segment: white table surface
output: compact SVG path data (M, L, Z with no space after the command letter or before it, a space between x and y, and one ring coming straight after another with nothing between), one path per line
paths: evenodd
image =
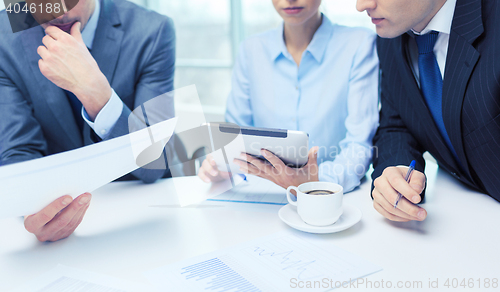
M20 218L0 220L0 291L8 291L60 264L129 280L148 283L142 273L154 268L284 230L291 230L277 216L281 206L222 202L205 202L199 205L183 208L175 207L175 192L171 178L149 185L133 182L112 183L95 192L91 205L83 222L71 237L54 243L39 243L33 235L27 233ZM500 288L483 289L485 279L500 278L500 203L485 195L470 190L442 171L438 171L437 166L430 161L426 171L428 178L427 199L424 205L428 212L428 218L422 222L397 223L386 220L373 209L369 194L371 181L367 179L356 191L344 195L344 202L357 206L364 213L361 222L343 232L318 236L341 248L356 254L382 267L383 271L366 277L376 287L391 281L393 289L398 285L421 285L417 281L421 281L422 287L396 290L415 291L460 291L463 287L451 288L453 277L459 281L473 279L474 287L464 291L499 291ZM439 289L429 289L429 280L434 281L438 278ZM364 284L348 288L357 291L368 290ZM450 288L443 286L448 278Z

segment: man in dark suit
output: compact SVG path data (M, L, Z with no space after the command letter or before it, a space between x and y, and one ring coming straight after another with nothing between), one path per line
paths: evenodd
M378 149L378 157L374 158L373 187L372 195L375 209L388 219L396 221L425 220L428 212L415 204L420 202L425 187L424 162L422 155L426 150L435 157L441 167L465 184L500 201L500 94L500 1L494 0L357 0L357 9L368 13L376 27L378 35L378 51L382 73L380 126L374 139L375 145ZM409 164L412 160L416 160L416 169L409 184L403 179L408 168L400 166ZM397 195L396 190L404 196L398 207L394 208Z
M28 29L15 33L10 32L5 11L0 12L0 32L2 39L0 46L0 166L38 158L121 136L129 133L129 118L131 111L153 98L173 90L173 83L175 56L175 35L172 21L167 17L148 11L124 0L80 0L74 8L63 15L38 27L30 13L24 15L24 23ZM61 197L38 213L25 218L25 227L42 241L54 241L69 236L80 223L90 203L91 194L83 194L74 200L69 196ZM147 182L152 182L169 172L165 169L139 169L123 179L137 178ZM162 111L166 120L174 116L173 100L170 100ZM166 147L167 157L173 157L173 147L170 142Z

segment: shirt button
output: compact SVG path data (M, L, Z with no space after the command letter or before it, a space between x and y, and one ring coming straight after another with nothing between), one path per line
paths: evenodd
M106 130L104 129L99 132L103 135L106 134Z
M296 86L295 89L298 90L299 90L299 86Z
M292 121L295 122L297 120L294 118L292 118Z

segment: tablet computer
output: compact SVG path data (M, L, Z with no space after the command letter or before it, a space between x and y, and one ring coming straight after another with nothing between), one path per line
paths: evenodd
M288 167L300 168L307 164L308 158L308 134L304 132L300 131L278 129L247 127L241 127L235 124L229 123L207 123L208 128L213 151L212 155L218 166L220 171L229 171L239 173L239 167L232 162L236 158L240 158L240 153L247 153L266 162L268 161L261 156L261 149L269 150L281 159Z

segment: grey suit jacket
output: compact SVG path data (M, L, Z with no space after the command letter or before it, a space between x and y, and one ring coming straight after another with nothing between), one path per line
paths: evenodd
M39 26L16 33L11 32L6 12L2 10L0 17L0 166L33 159L73 149L98 142L99 138L86 123L82 135L79 131L65 92L42 75L38 66L39 56L36 49L42 44L44 30ZM123 0L102 0L102 7L93 45L92 54L104 74L125 105L118 121L106 139L112 139L129 133L128 118L133 110L152 98L173 90L173 85L175 58L175 32L171 19ZM167 174L166 170L139 169L121 179L139 178L145 182L152 182ZM174 116L173 98L163 110L167 119ZM168 143L165 151L169 159L175 159L173 143ZM32 16L26 15L27 20Z

